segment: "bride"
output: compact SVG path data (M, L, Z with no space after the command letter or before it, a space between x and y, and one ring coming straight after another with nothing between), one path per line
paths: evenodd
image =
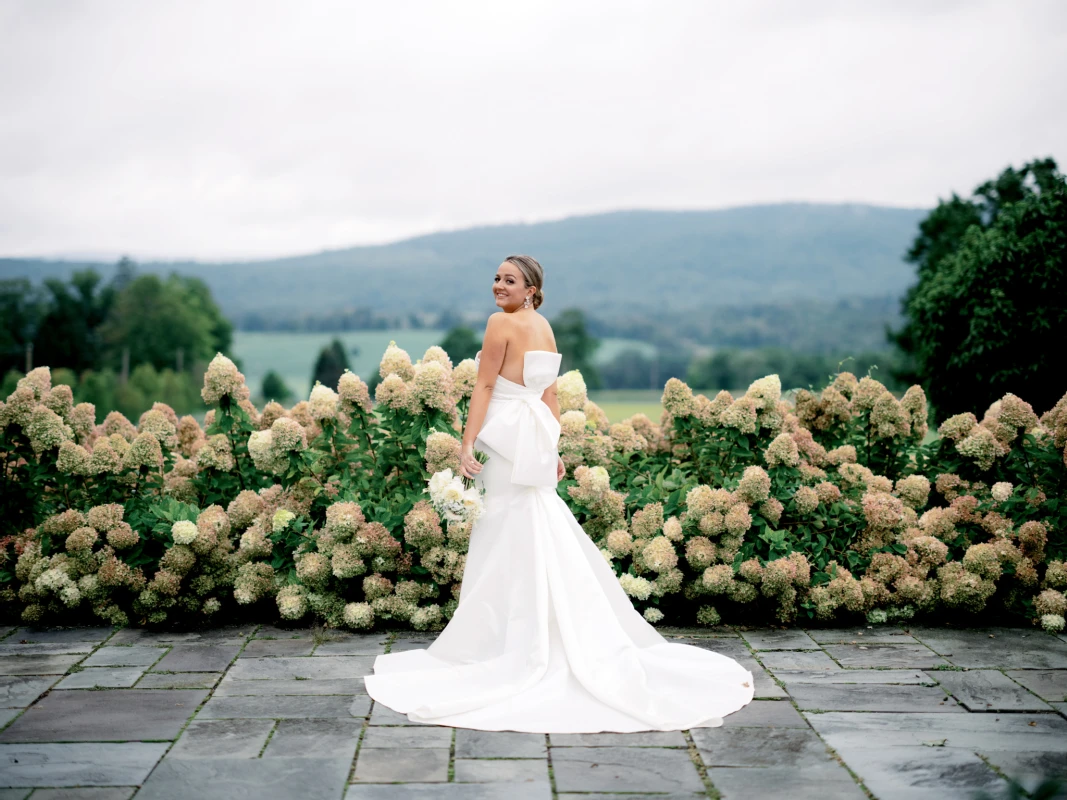
M667 642L633 607L612 570L555 490L565 468L556 451L560 430L556 382L561 360L549 322L536 310L543 301L541 265L529 256L510 256L498 267L492 286L499 311L488 319L462 446L460 472L484 489L485 511L473 526L458 606L450 622L429 647L378 656L365 683L370 697L417 722L494 731L505 730L541 733L631 732L720 726L723 717L752 701L753 676L731 658L692 646ZM489 456L484 466L473 457L475 445Z

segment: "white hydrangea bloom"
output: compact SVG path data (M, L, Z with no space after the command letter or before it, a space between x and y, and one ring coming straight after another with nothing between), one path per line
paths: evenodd
M179 545L187 545L192 543L197 537L199 533L198 529L195 523L187 520L180 520L172 525L172 536L174 544Z
M1010 498L1013 492L1013 484L1009 482L997 482L992 487L991 492L992 496L998 503L1003 502Z

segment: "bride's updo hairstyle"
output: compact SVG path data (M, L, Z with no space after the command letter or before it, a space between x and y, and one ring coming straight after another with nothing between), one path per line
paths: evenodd
M534 258L524 255L510 255L504 261L517 267L523 275L526 287L533 286L536 290L532 299L532 305L535 310L543 303L544 295L542 290L543 282L543 268Z

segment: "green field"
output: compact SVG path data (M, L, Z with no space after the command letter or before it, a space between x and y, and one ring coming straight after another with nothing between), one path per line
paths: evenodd
M377 330L332 333L264 332L235 331L233 349L254 397L258 398L263 379L268 370L277 371L299 399L307 399L311 386L311 372L319 351L337 337L345 345L351 370L366 380L376 371L382 355L391 340L407 351L415 362L427 348L442 341L447 332L440 330L412 329ZM609 361L629 346L650 354L654 349L650 343L623 339L602 339L595 358L598 363ZM658 408L659 392L652 403ZM627 396L642 393L626 392ZM612 412L607 412L614 422Z

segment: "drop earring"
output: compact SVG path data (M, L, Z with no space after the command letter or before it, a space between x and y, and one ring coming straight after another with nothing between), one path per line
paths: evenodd
M530 298L531 297L527 296L524 302L523 307L525 308L529 308L531 303Z

